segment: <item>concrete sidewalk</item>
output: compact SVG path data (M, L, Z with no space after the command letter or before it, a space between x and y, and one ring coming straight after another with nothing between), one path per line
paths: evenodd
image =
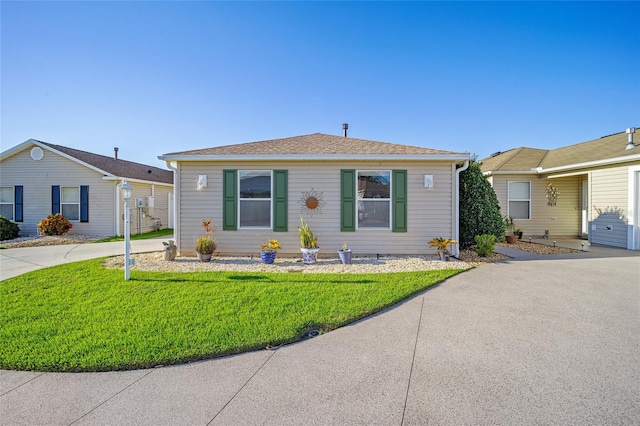
M626 256L600 255L591 252L573 258L515 259L470 270L381 313L316 338L283 347L188 364L144 370L101 373L48 373L0 371L0 418L3 425L65 424L84 425L116 425L377 424L381 425L536 424L640 424L640 292L638 252Z
M621 248L591 244L584 240L578 239L559 239L555 240L537 239L525 239L522 241L534 244L546 245L550 246L554 245L565 248L576 250L577 252L551 255L527 252L510 247L510 245L496 245L494 251L519 261L526 260L574 259L604 258L613 257L640 257L640 251L634 251Z
M0 280L11 278L31 271L66 263L103 257L124 254L124 242L110 242L108 243L76 244L18 248L0 250ZM174 238L171 235L152 239L131 241L131 253L138 253L160 251L164 249L162 241L167 241Z

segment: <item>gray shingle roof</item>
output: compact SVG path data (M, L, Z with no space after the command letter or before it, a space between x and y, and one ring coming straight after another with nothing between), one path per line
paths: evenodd
M173 172L152 166L128 161L120 159L116 160L114 158L49 143L38 141L40 143L70 156L110 174L119 177L157 182L162 183L173 184Z
M245 156L296 155L388 155L459 155L463 153L448 151L360 139L317 133L286 138L222 146L164 154L164 156L194 156L198 155L209 156L239 155Z
M529 171L533 168L540 167L544 169L566 167L589 162L621 158L640 154L640 145L636 141L636 147L626 151L628 136L624 131L597 139L552 150L545 150L522 147L503 152L482 160L482 171Z

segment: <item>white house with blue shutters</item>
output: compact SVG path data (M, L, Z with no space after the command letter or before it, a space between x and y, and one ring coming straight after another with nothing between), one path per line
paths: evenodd
M69 234L104 236L121 235L124 229L124 208L120 193L120 185L126 179L133 187L132 219L131 228L132 234L150 231L154 229L171 227L173 196L173 173L169 170L127 161L117 158L117 151L110 157L31 139L0 154L0 214L19 224L21 235L37 235L37 223L52 213L60 213L72 223L73 227Z
M175 172L175 233L180 255L194 255L196 238L203 233L202 221L211 218L216 225L217 252L221 255L258 255L262 241L274 238L281 242L280 254L300 256L297 226L303 218L317 236L321 256L334 256L344 241L358 255L392 254L421 255L434 253L435 249L427 244L434 237L458 238L458 185L459 173L470 158L469 154L317 133L308 135L164 154L160 156Z

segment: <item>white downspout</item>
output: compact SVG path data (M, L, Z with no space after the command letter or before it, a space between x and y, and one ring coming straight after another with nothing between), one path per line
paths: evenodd
M115 214L115 224L114 222L115 234L117 236L122 236L122 233L120 231L120 193L121 183L117 183L115 187L115 207L116 205Z
M174 234L175 244L177 247L177 255L180 255L180 236L179 205L178 201L179 197L179 188L177 183L178 179L177 175L178 173L178 164L170 161L166 161L166 165L169 169L173 171L173 210Z
M459 242L455 245L454 252L455 250L454 256L458 258L460 254L459 233L459 176L461 172L467 170L471 161L466 160L464 164L461 168L456 169L455 190L455 211L454 230L455 228L454 239Z

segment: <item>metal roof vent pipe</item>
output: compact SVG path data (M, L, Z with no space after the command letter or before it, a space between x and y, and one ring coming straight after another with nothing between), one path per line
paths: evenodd
M114 160L118 160L118 153L119 149L118 147L114 147Z
M626 133L628 134L628 142L626 146L625 150L629 150L634 148L635 146L633 139L633 133L634 135L636 129L633 127L626 129Z
M343 129L343 136L346 138L347 137L348 123L345 123L342 125Z

